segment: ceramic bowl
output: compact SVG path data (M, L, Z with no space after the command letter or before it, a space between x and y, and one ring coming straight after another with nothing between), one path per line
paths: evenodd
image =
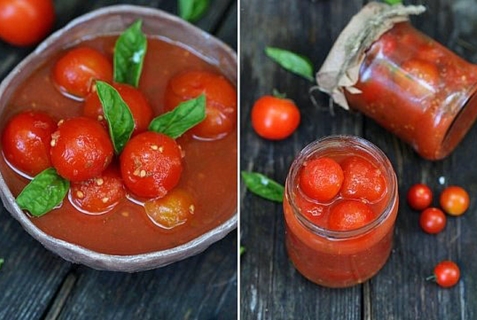
M110 34L118 34L139 18L144 22L142 27L144 34L158 34L178 42L219 68L225 76L236 85L237 79L237 57L234 51L215 37L205 32L177 17L157 9L128 5L116 5L96 10L77 18L61 29L54 33L44 41L29 55L22 62L16 66L0 85L0 114L2 113L11 96L19 85L30 75L35 66L62 49L69 46L76 41L93 35ZM5 207L14 218L18 220L25 230L45 247L70 262L83 264L90 267L101 270L132 272L154 269L186 258L201 252L213 243L221 239L237 226L237 216L236 212L227 220L217 227L182 245L165 250L142 254L132 255L114 255L99 253L85 248L53 237L45 233L33 224L27 216L18 206L3 177L0 177L1 198Z

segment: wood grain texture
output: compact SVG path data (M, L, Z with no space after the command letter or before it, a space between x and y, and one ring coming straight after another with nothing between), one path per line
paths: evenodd
M442 161L432 162L421 159L410 147L369 119L359 114L347 112L335 106L335 117L327 111L329 98L322 94L315 94L319 109L310 102L309 90L314 84L283 70L264 55L265 46L276 46L310 57L316 70L321 66L333 42L354 13L367 1L347 0L276 0L241 0L240 49L241 57L241 170L256 171L263 173L279 182L284 184L288 169L297 152L313 140L330 134L355 134L370 140L388 155L398 175L400 196L400 208L396 225L394 248L390 258L378 275L366 283L352 288L335 290L319 287L304 279L291 265L285 253L283 211L281 205L263 200L247 192L245 186L241 184L241 209L240 242L246 249L240 261L240 319L473 319L477 318L476 287L477 262L475 248L476 205L474 201L477 190L477 170L475 166L477 127L473 127L467 136L451 156ZM411 20L415 26L470 61L477 63L475 10L477 2L473 0L423 0L419 1L404 1L405 4L424 4L428 12ZM406 203L405 194L409 187L416 182L426 182L437 194L447 185L456 184L466 187L472 198L470 209L463 217L449 219L445 232L432 236L421 231L418 222L419 213L411 210ZM296 133L285 141L271 142L260 138L253 132L250 121L250 111L254 101L260 96L271 93L275 87L297 103L302 113L302 122ZM462 278L458 285L450 289L442 289L425 279L432 271L435 264L444 259L452 259L462 267Z
M237 301L237 232L233 231L222 240L214 244L201 254L156 270L132 274L98 271L82 266L74 265L63 260L45 249L25 232L3 207L0 214L0 255L5 261L0 271L0 319L218 319L236 319L238 314ZM237 48L237 0L212 0L210 10L196 25L202 29L211 32L233 48ZM164 10L177 15L177 1L166 0L146 1L142 0L120 1L105 0L91 1L74 0L66 1L55 0L57 19L55 29L60 28L76 17L97 8L120 3L141 5ZM9 71L34 48L15 48L0 41L0 79L6 76Z

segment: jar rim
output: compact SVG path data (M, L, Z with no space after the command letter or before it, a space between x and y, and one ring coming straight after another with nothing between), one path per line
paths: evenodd
M292 163L288 176L285 183L285 196L292 209L293 214L302 226L313 233L333 240L345 240L366 234L384 222L392 213L397 203L397 178L391 162L382 150L369 141L361 137L352 135L329 135L321 138L312 142L303 148ZM303 215L296 204L292 195L294 188L294 183L301 167L304 162L325 146L329 146L331 144L336 147L345 145L351 147L356 150L361 150L373 156L379 164L381 162L385 172L389 196L385 209L371 222L359 228L348 230L332 230L316 225Z

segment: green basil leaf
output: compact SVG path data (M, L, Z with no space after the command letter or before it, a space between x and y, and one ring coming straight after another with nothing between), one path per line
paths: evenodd
M120 153L131 136L134 129L134 120L129 108L115 88L103 81L96 81L96 87L98 96L102 105L103 111L108 124L110 134L116 154Z
M402 0L384 0L384 2L390 5L401 4L402 4Z
M279 202L283 202L284 192L284 187L278 183L262 174L254 172L250 172L242 171L241 175L248 189L253 193L266 199L273 201Z
M178 0L178 8L179 16L185 20L190 22L194 22L200 19L205 13L209 7L210 1L208 0Z
M245 254L246 248L244 246L240 246L240 254L241 256L244 252Z
M149 126L149 130L165 134L175 139L179 137L188 130L196 125L205 119L206 115L205 108L206 110L206 99L204 93L198 97L181 103L174 109L157 117L152 120Z
M271 47L267 47L265 50L266 55L270 58L276 62L285 69L293 73L303 77L310 81L314 81L313 72L313 66L311 62L308 58L286 50Z
M135 87L138 87L140 76L142 71L144 58L147 48L147 41L146 37L141 30L142 21L140 19L134 23L120 35L116 42L114 52L114 82L129 84Z
M2 258L0 258L0 269L1 269L4 263L4 259Z
M68 191L70 182L59 176L54 168L47 168L36 176L30 182L22 191L18 196L16 200L20 208L29 211L34 216L38 217L43 215L51 210L62 202Z

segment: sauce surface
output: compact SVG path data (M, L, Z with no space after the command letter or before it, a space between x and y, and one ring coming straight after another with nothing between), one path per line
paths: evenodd
M184 170L178 186L190 192L195 200L195 210L193 216L184 224L171 229L164 229L154 224L146 214L142 206L125 198L111 211L97 217L77 211L66 198L60 207L38 218L31 217L32 222L46 233L56 238L70 242L98 252L111 254L126 255L151 252L171 248L185 243L229 220L235 213L237 208L237 129L222 139L211 141L201 141L193 138L187 133L176 140L186 154L183 160ZM139 88L147 98L154 110L154 116L162 115L165 89L170 78L176 74L188 70L202 70L220 73L218 69L184 48L163 39L148 38L148 48L140 81ZM82 115L82 102L71 99L61 94L52 81L51 70L60 53L39 67L16 91L3 113L1 121L2 127L14 115L24 110L44 110L57 120ZM14 171L1 156L0 169L15 198L29 181ZM112 59L116 36L94 38L80 43L97 49Z

